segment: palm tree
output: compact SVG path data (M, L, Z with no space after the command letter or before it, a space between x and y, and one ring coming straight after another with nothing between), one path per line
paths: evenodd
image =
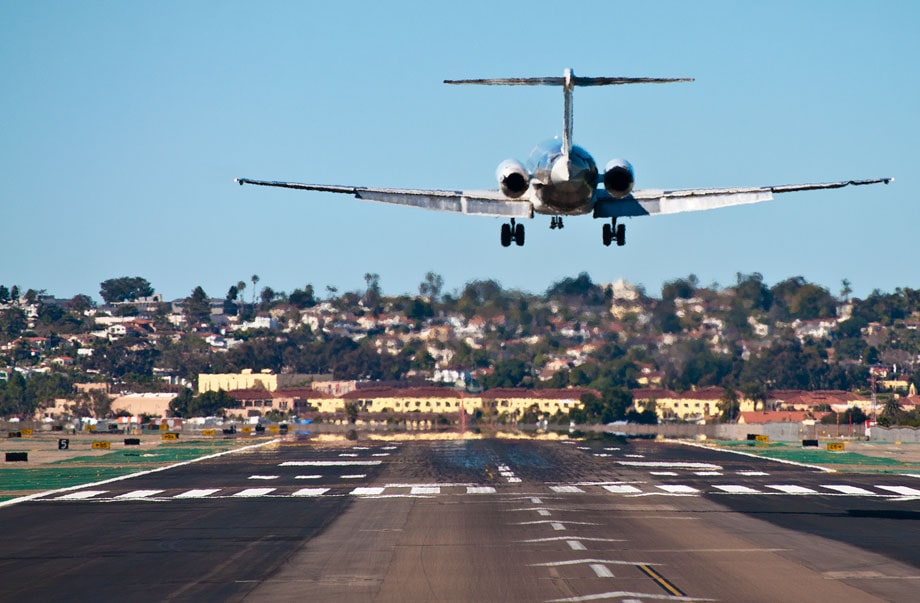
M244 299L242 294L244 289L246 288L246 283L241 280L236 285L239 294L238 317L241 313L241 309L244 304Z
M252 300L253 298L253 306L255 303L256 289L256 285L259 281L260 279L258 275L257 274L253 274L250 279L252 283L253 287Z

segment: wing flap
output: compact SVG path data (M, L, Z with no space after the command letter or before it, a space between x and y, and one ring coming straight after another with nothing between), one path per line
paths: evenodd
M594 213L595 218L629 217L699 211L756 203L772 200L774 194L803 191L842 188L848 186L856 186L891 182L893 178L877 178L879 179L853 180L829 183L780 185L761 187L708 189L657 190L649 189L635 191L624 199L615 199L602 189L598 189Z
M498 217L533 218L533 206L528 200L509 200L497 190L463 191L400 189L308 184L277 181L268 181L239 178L235 180L241 185L244 184L346 194L350 194L358 199L427 209L437 211Z

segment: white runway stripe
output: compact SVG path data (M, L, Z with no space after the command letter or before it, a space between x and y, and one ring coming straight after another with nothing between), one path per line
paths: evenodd
M714 488L718 489L731 494L760 494L760 492L752 488L746 486L738 485L714 485Z
M280 477L277 475L252 475L247 479L254 480L272 480L277 479Z
M878 485L875 487L892 492L905 496L920 496L920 490L905 486L890 486Z
M356 496L374 496L381 495L384 491L384 487L358 487L351 491L350 494Z
M294 492L291 496L304 497L318 497L324 494L329 491L329 488L303 488Z
M417 486L411 488L411 494L416 495L436 495L441 493L440 487L434 486Z
M818 494L815 490L801 486L795 485L766 485L766 487L780 491L789 494Z
M557 493L582 493L585 491L580 488L576 486L550 486L550 489Z
M845 494L858 495L867 495L874 496L876 494L863 488L846 485L822 485L821 487Z
M235 497L257 497L264 496L274 491L276 488L250 488L239 492L233 495Z
M180 494L175 496L174 498L181 499L187 499L204 498L209 496L219 491L220 489L215 488L213 489L193 489Z
M118 499L141 499L151 497L164 491L162 490L138 490L119 495L114 498Z
M638 493L642 491L634 486L628 485L604 485L603 488L611 493L620 494Z
M467 486L467 494L492 494L496 493L496 488L489 486Z
M615 576L610 569L604 565L600 564L589 564L589 566L598 578L612 578Z
M86 490L69 494L62 496L56 498L56 500L83 500L92 498L106 493L108 491Z
M381 465L383 461L377 460L340 461L332 460L325 461L289 461L278 464L282 467L298 467L303 466L326 467L357 466L374 466Z
M699 490L689 486L683 485L657 485L656 487L664 491L675 494L694 494L699 493Z

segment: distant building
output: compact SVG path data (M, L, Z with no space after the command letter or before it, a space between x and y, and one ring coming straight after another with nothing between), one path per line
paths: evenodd
M333 377L328 374L290 374L286 373L276 374L267 368L255 374L251 369L245 369L238 373L212 374L198 374L198 393L223 390L228 392L234 390L262 389L272 391L282 388L307 387L314 381L329 381Z

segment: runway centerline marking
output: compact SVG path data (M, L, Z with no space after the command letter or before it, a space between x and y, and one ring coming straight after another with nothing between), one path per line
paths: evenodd
M281 476L275 475L252 475L247 479L254 480L272 480L277 479Z
M338 460L319 460L317 461L288 461L280 463L279 466L284 467L299 467L303 466L324 467L362 466L374 466L381 465L383 461L377 460L356 461Z

